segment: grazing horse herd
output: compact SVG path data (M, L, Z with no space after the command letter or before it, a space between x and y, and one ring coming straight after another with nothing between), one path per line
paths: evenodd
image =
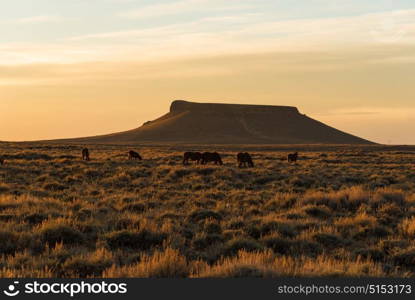
M223 165L222 159L219 153L215 152L185 152L183 155L183 165L188 165L192 161L199 165L205 165L211 162L217 165ZM246 167L250 168L254 167L252 156L246 152L242 152L237 154L237 159L238 167L241 168ZM139 153L132 150L128 152L128 160L144 160ZM287 158L288 162L297 162L298 158L298 152L291 154L289 154ZM86 148L82 150L82 156L83 160L90 161L89 150Z
M188 165L190 161L194 161L197 164L205 165L208 163L213 163L216 165L223 165L223 162L219 153L215 152L185 152L183 156L183 165ZM237 154L236 158L237 158L238 167L241 168L245 167L250 168L254 167L252 156L246 152L242 152ZM142 156L137 152L131 150L128 153L128 160L143 160ZM88 148L84 148L82 151L82 160L86 161L90 161L90 152ZM296 163L299 155L298 152L292 154L288 154L287 159L288 162L292 163L292 162ZM5 159L0 157L0 165L5 165Z

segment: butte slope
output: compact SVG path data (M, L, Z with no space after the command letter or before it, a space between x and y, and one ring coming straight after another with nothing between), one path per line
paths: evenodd
M155 120L147 122L139 128L123 132L100 136L67 140L67 142L96 143L107 143L111 144L124 143L178 143L201 144L373 144L366 140L341 131L301 114L296 107L282 106L242 105L232 104L198 103L178 100L171 103L170 112Z

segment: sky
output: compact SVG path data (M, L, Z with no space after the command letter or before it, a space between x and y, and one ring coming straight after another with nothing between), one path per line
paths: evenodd
M415 144L415 19L415 2L410 0L160 0L13 0L3 4L0 13L0 141L20 141L88 136L133 129L168 112L171 101L181 99L203 102L216 102L297 106L302 113L345 131L380 143L391 144Z

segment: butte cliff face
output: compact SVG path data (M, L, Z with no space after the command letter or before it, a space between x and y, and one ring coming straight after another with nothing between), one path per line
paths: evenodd
M169 113L153 121L147 122L142 126L133 130L109 135L73 140L78 142L109 143L164 143L168 142L175 143L208 144L371 144L371 142L335 129L300 113L297 108L286 106L240 105L232 104L197 103L180 100L172 102Z

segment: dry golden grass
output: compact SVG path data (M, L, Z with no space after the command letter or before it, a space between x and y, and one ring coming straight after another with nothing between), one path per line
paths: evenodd
M181 278L188 277L192 271L192 266L183 255L180 254L178 250L168 248L161 252L157 251L151 255L144 255L139 263L122 267L113 266L105 271L103 275L106 278L125 278L129 277L138 278Z
M360 258L356 259L352 259L348 257L341 259L337 259L324 255L319 256L315 258L305 257L276 256L272 251L268 250L260 253L239 252L237 256L230 258L223 258L214 265L208 267L195 275L195 277L225 278L230 277L294 277L309 277L314 276L321 277L326 276L335 277L339 276L346 277L358 277L365 276L377 277L385 275L381 265ZM393 273L392 276L395 275L405 276L405 274L399 273Z
M7 160L0 169L0 277L258 277L305 276L415 276L415 166L415 152L380 148L302 147L299 164L288 164L285 159L288 147L270 149L258 147L250 149L256 168L240 169L235 165L238 149L197 145L194 150L217 150L222 154L225 166L182 166L182 152L192 149L187 146L148 146L137 149L126 146L90 146L92 161L86 163L80 159L80 145L0 144L0 156ZM144 161L127 161L127 153L129 149L138 150Z

